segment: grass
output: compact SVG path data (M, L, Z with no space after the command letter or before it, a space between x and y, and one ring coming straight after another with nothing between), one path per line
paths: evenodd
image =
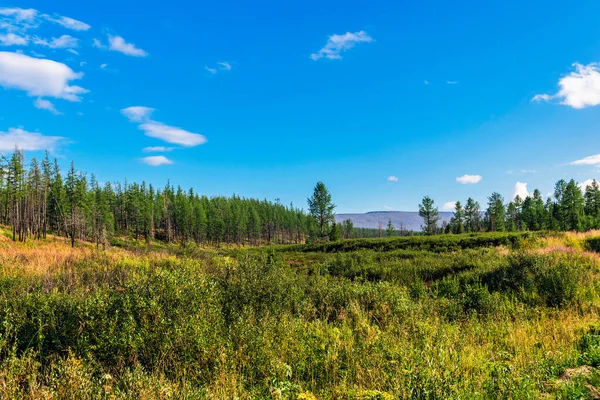
M600 366L599 282L600 257L592 251L597 232L585 234L549 234L472 235L344 241L330 246L283 246L258 249L201 249L189 244L184 250L167 245L114 247L104 252L82 243L74 249L61 240L22 243L0 242L0 397L26 399L172 399L186 398L233 399L295 399L490 398L515 399L538 398L589 398L600 381L596 368ZM589 365L589 374L564 380L565 370Z

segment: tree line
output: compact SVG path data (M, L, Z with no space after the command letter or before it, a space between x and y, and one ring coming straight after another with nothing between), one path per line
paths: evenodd
M439 224L439 212L433 201L429 196L425 196L419 206L419 214L423 219L422 229L425 234L476 232L488 231L495 232L536 231L541 230L564 231L582 231L600 228L600 186L595 179L583 190L574 179L569 180L559 180L555 186L553 196L545 200L538 189L524 199L517 195L511 202L506 203L502 195L496 192L489 196L486 209L482 211L479 203L469 198L464 206L461 202L456 202L453 216L448 223Z
M62 173L56 159L51 160L47 152L41 162L34 158L26 165L24 152L16 149L13 155L0 159L0 223L11 227L13 239L18 241L45 238L48 233L66 237L74 244L78 240L90 241L99 246L106 246L113 237L128 237L149 242L155 239L171 242L195 242L199 244L218 245L225 243L257 245L263 243L303 243L315 226L315 219L299 208L265 200L248 199L237 196L227 197L219 196L210 198L198 194L192 189L185 191L168 183L161 189L145 183L106 183L101 185L94 176L78 171L72 162L67 174Z

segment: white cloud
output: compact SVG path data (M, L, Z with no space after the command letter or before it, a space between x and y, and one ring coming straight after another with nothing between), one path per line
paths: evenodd
M148 121L150 116L155 109L147 107L139 106L133 106L121 110L121 113L127 117L131 122L139 122Z
M578 109L584 108L590 106L595 106L600 104L600 64L596 63L592 63L585 65L576 63L572 65L576 70L563 77L558 82L560 89L555 95L539 94L533 97L531 101L548 101L556 98L560 100L560 104L569 106Z
M531 101L548 101L552 99L553 97L553 96L546 94L538 94L534 96Z
M585 192L587 187L591 185L594 180L595 179L588 179L578 184L578 187Z
M0 15L14 17L18 21L28 20L32 20L38 15L38 11L34 9L10 8L0 8Z
M457 182L461 184L476 184L480 182L482 178L482 176L478 175L470 175L466 174L464 175L456 178L456 182Z
M120 36L116 36L108 35L109 44L108 48L113 51L117 51L130 56L139 57L144 57L148 56L148 52L136 47L133 43L128 43ZM98 39L94 39L94 44L97 45L96 40ZM98 44L102 45L98 40Z
M25 46L28 44L28 40L25 36L20 36L11 32L1 35L0 36L0 45L5 46L11 46L16 45L21 46Z
M384 204L384 209L390 211L394 210L393 209L393 207L385 205Z
M9 89L19 89L24 91L31 96L60 98L71 101L81 101L80 95L89 91L79 86L73 86L69 85L70 81L82 78L83 73L76 73L64 64L50 60L30 57L23 54L8 52L0 52L0 86Z
M597 155L589 156L579 160L574 161L569 164L574 165L600 165L600 154Z
M61 48L59 49L68 48L73 48L78 46L78 39L73 37L69 35L63 35L58 38L53 37L51 41L44 39L38 38L34 38L33 41L35 44L45 46L51 48Z
M231 64L227 62L217 62L217 64L221 66L221 70L222 69L229 71L232 69Z
M430 83L428 80L424 80L424 84L427 85L431 84Z
M217 69L215 68L210 68L207 66L205 66L205 70L212 74L216 74L217 73Z
M311 54L311 58L316 61L322 58L333 59L341 59L341 53L354 47L358 43L366 43L374 41L367 33L362 31L352 33L348 32L341 35L335 34L330 36L325 46L323 47L316 53Z
M16 148L27 151L46 150L53 151L64 138L56 136L45 136L40 133L34 132L28 132L20 128L9 128L7 132L0 132L0 151L5 152L13 151Z
M459 82L455 81L447 81L447 84L451 85L455 85Z
M56 109L54 104L48 100L40 98L37 98L34 103L34 106L39 109L50 111L52 113L56 115L60 115L63 113L61 113Z
M398 177L394 176L393 174L392 176L388 176L387 179L388 181L393 182L397 182L399 181Z
M104 69L109 65L105 63L101 64L100 67L102 69Z
M169 165L174 163L170 160L164 156L160 155L158 156L150 156L142 158L141 160L145 163L152 166Z
M147 147L143 148L142 152L169 152L175 149L173 147L157 146L153 146L151 147Z
M90 30L91 26L83 22L68 17L62 16L55 18L50 17L46 16L48 20L56 23L66 28L77 31L85 31Z
M206 139L204 135L189 132L180 128L166 125L162 123L154 121L150 121L140 125L139 128L144 131L145 135L159 139L169 143L178 144L187 147L192 147L206 143Z
M517 182L516 183L513 191L512 198L513 199L517 197L515 196L518 196L522 199L528 198L529 194L527 187L527 183Z
M456 205L456 201L451 201L443 204L441 208L442 211L451 211L455 210Z
M169 143L178 144L187 147L192 147L206 143L206 137L200 134L190 132L180 128L167 125L150 119L150 116L154 110L153 108L138 106L133 106L121 110L121 113L127 117L132 122L140 122L139 129L143 130L146 136L159 139Z
M98 48L105 49L106 47L99 39L95 38L94 37L92 44L93 46Z

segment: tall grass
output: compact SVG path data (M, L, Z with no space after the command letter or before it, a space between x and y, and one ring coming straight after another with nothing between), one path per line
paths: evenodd
M364 399L409 398L563 398L590 394L585 385L594 384L594 377L561 384L558 379L565 369L581 365L600 366L600 341L598 337L598 258L583 251L587 237L527 238L508 247L490 247L486 237L472 239L489 245L424 250L420 237L417 245L382 252L379 247L328 253L285 248L230 252L193 249L169 255L169 247L154 251L112 249L102 252L83 245L75 250L52 240L31 245L0 242L0 398L29 398L174 399L185 398ZM581 244L580 250L564 245L569 239ZM506 244L495 236L492 243Z

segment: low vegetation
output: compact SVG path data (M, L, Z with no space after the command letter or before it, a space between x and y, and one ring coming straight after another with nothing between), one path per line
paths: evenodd
M312 399L471 398L589 398L600 385L600 328L598 310L600 289L599 256L594 252L600 233L564 234L486 234L343 241L331 248L307 245L254 248L206 249L160 244L98 249L81 241L74 249L69 242L53 237L35 242L0 242L0 397L32 399L74 398L124 399L235 398Z

